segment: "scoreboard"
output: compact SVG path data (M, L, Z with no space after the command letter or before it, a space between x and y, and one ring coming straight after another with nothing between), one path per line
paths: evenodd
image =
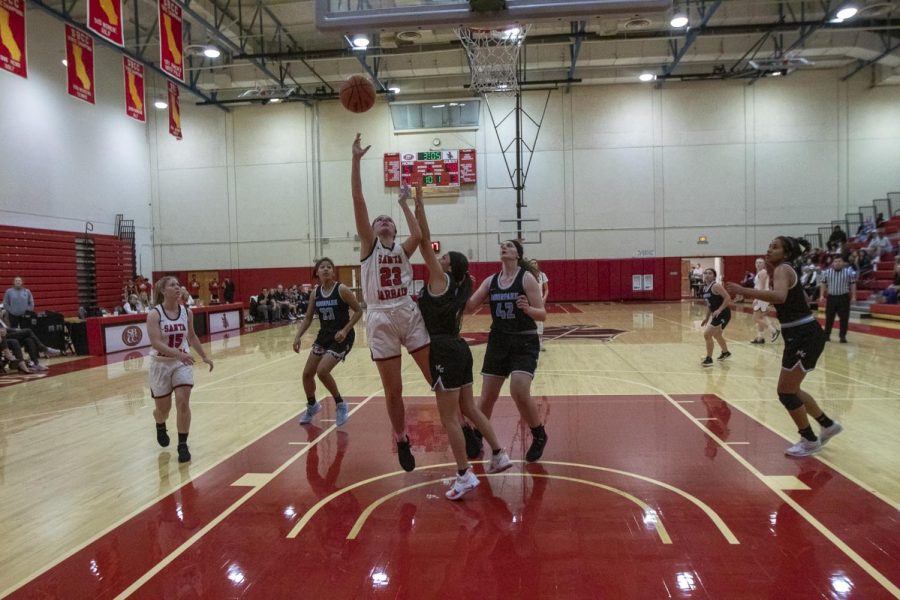
M476 183L476 149L461 149L459 150L435 150L416 152L384 153L384 187L398 187L403 183L410 184L420 176L425 188L458 188L462 184Z

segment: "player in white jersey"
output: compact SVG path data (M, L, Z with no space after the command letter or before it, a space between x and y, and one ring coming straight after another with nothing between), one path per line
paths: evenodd
M770 317L766 314L769 309L769 303L758 299L754 299L752 304L753 310L753 315L757 331L757 335L750 343L757 344L765 344L764 334L767 328L770 334L770 340L773 344L780 335L780 331L777 326L778 320ZM757 258L755 262L757 273L754 279L754 290L769 290L769 278L768 273L765 268L765 261L761 258Z
M171 408L173 392L176 400L178 441L178 462L188 462L191 458L187 443L191 419L191 413L189 403L193 381L191 366L195 361L188 349L193 348L209 366L209 370L213 370L213 362L206 354L194 330L192 313L187 307L179 303L181 288L176 277L166 276L155 283L155 306L147 315L147 330L152 347L149 378L151 394L155 402L154 416L158 443L165 448L171 443L165 426Z
M377 366L385 394L388 413L392 425L400 463L404 470L413 471L415 465L405 424L405 409L402 396L401 361L401 345L406 348L430 384L429 337L417 305L412 298L412 269L409 258L415 251L421 237L419 225L406 202L409 197L408 187L402 189L399 203L409 226L410 235L401 245L396 242L397 227L389 215L379 215L371 224L362 188L360 169L361 159L371 146L362 147L358 133L352 146L351 186L355 218L360 243L361 274L363 294L368 312L366 327L371 355Z

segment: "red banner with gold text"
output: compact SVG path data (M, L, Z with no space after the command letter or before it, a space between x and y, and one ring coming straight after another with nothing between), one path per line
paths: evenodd
M125 82L125 98L126 112L128 116L142 122L146 121L145 106L144 81L144 66L140 63L124 55L123 59Z
M24 0L0 0L0 69L27 78L26 43L25 10Z
M120 46L124 46L124 31L122 13L122 0L87 0L87 28L109 41Z
M177 85L171 81L167 81L168 91L169 133L180 141L182 138L180 107L179 99L180 91Z
M160 62L161 69L166 73L179 80L184 82L183 55L182 18L182 10L173 0L159 0Z
M95 103L94 67L93 54L93 39L90 34L67 24L65 29L68 85L68 93L77 98L93 104Z

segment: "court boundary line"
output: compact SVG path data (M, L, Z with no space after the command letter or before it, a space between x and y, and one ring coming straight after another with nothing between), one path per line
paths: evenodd
M692 415L666 392L651 384L597 375L593 377L609 379L646 387L654 390L663 397L699 429L709 436L725 451L781 500L788 505L822 536L885 589L896 598L900 598L900 588L873 566L826 526L781 489L775 488L757 468L730 446L726 444L716 435Z

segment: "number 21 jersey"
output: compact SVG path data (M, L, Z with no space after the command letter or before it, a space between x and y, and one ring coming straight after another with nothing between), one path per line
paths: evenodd
M411 297L412 277L412 267L401 244L396 242L390 247L384 247L377 237L372 252L362 261L361 270L361 276L363 287L363 295L368 310L387 310L401 306L414 304Z

